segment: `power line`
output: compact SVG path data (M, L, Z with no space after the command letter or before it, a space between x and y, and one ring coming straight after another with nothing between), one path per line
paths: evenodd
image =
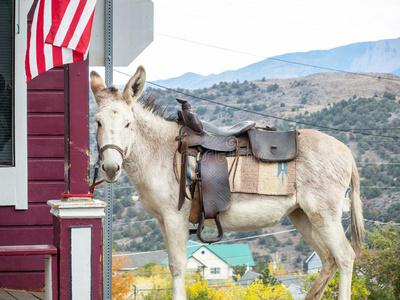
M400 127L386 127L382 128L347 128L349 129L344 128L343 130L361 130L370 131L387 130L400 130ZM97 129L90 131L90 135L91 134L95 135L97 133ZM328 129L326 130L320 130L323 131L331 131Z
M281 231L279 232L269 233L258 235L248 237L233 239L225 240L214 243L215 244L229 243L229 242L245 240L251 239L268 236L282 234L282 233L286 233L294 231L296 231L296 229L291 229L289 230Z
M379 225L386 225L390 223L391 224L395 226L400 226L400 223L390 222L385 222L373 220L364 219L365 222L368 222L373 223Z
M243 238L233 239L226 240L215 243L213 244L219 244L226 243L234 241L244 240L248 239L252 239L260 237L275 235L289 232L294 231L296 231L296 229L290 229L292 230L287 230L278 232L268 233L265 234L252 236ZM167 250L153 250L151 251L140 252L121 254L114 254L113 257L137 255L145 254L150 253L160 252L164 252ZM187 248L203 246L206 246L207 244L198 243L198 245L188 246L187 247Z
M386 127L384 128L353 128L343 129L346 130L361 130L370 131L387 130L400 130L400 127ZM326 131L328 131L327 129Z
M219 242L213 243L215 244L219 244L226 243L234 241L253 239L261 237L276 235L290 232L294 231L298 231L295 229L289 229L291 230L286 230L282 231L269 233L241 238L225 240ZM113 254L113 258L114 257L133 256L138 255L153 253L162 252L166 252L165 248L162 250L156 250L140 252L129 253ZM207 246L207 244L205 244L196 242L194 243L198 243L195 245L185 247L188 248L192 248L196 247ZM295 251L279 251L282 252L297 252ZM342 218L342 220L346 220L350 218L348 217L344 218ZM235 256L230 258L241 257L245 257L243 256ZM247 254L246 257L248 256Z
M163 252L167 252L167 250L163 249L161 250L156 250L140 252L128 253L118 254L114 254L111 256L115 257L119 257L130 256L146 254L153 253Z
M395 163L379 162L356 162L356 164L361 164L372 165L376 164L374 165L400 165L400 163Z
M278 232L269 233L241 238L225 240L219 242L213 243L215 244L230 243L228 242L255 239L260 237L264 237L268 236L281 234L290 232L294 231L298 231L295 229L289 229L291 230L287 230ZM120 256L125 256L138 255L151 253L156 252L164 252L167 250L151 250L153 251L139 252L122 254L118 254L112 255L117 257ZM198 245L188 246L186 247L189 248L202 246L206 246L207 245L205 244L198 243ZM281 251L279 252L290 253L297 253L298 251L293 250L291 251ZM151 220L140 221L138 222L143 222L155 220L156 219L149 219ZM236 256L234 257L228 257L230 258L241 257L245 257L246 256ZM342 218L342 220L345 220L350 218L348 217L346 218ZM136 221L132 221L133 224ZM376 221L372 221L370 222L374 222Z
M366 73L354 72L338 69L326 67L309 64L292 61L287 60L274 57L268 57L261 55L251 53L227 48L199 42L169 35L160 33L155 33L158 35L187 42L196 44L213 48L217 49L231 52L260 58L270 60L291 64L299 65L307 67L319 69L328 71L351 74L362 76L375 78L379 80L385 80L396 81L400 82L400 79L396 78L393 78L377 76Z
M122 226L128 224L134 224L139 223L154 222L158 220L154 218L152 218L150 219L138 221L134 220L135 221L115 221L114 220L113 225L120 225Z
M398 140L400 137L396 136L384 135L354 131L350 128L349 130L320 125L309 123L301 121L297 121L285 118L269 115L262 113L242 108L212 100L201 97L185 92L176 90L153 82L147 81L149 84L171 91L203 101L204 101L229 108L265 117L289 122L303 125L331 130L336 131L359 134L363 135L381 137L392 138ZM131 75L114 69L115 72L131 77Z
M371 188L372 190L372 188L387 189L400 189L400 187L390 187L374 186L360 186L360 188L365 189Z
M117 190L118 189L134 189L134 187L132 186L118 186L113 188Z

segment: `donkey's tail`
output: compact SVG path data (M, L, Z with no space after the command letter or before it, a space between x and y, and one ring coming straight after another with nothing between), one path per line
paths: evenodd
M363 216L362 205L360 197L360 180L356 164L354 158L352 158L352 164L351 187L351 238L354 245L356 249L360 249L364 239L364 220Z

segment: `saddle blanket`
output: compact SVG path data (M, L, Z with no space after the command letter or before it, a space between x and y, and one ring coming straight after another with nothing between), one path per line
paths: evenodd
M232 193L247 193L267 195L292 195L296 190L296 159L287 162L265 163L260 162L252 156L240 156L236 167L235 157L227 157L228 165L228 170L232 169L231 173L229 177L230 187ZM195 175L198 170L198 166L196 157L190 156L188 157L187 176L187 184L191 184L195 179ZM178 171L181 169L178 166Z
M252 156L240 156L237 167L236 166L235 157L227 157L229 170L231 167L234 163L229 179L231 192L252 193L266 195L290 195L296 192L296 160L292 160L287 162L265 163L260 162Z

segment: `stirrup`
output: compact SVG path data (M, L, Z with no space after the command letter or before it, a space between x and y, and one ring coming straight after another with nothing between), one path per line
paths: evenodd
M197 237L201 242L205 243L209 243L209 244L213 243L218 242L223 238L223 230L219 220L219 214L218 212L214 218L218 231L218 235L216 237L210 238L205 238L202 236L202 232L204 228L204 218L205 220L204 212L202 212L199 223L197 229Z

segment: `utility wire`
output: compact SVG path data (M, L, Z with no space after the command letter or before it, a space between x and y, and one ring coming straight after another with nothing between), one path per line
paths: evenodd
M224 240L219 242L213 243L216 244L229 243L229 242L245 240L251 239L268 236L281 234L290 232L295 231L297 230L295 229L291 229L289 230L281 231L279 232L269 233L258 235L247 237L234 239Z
M365 189L372 188L370 189L374 188L385 189L400 189L400 187L389 187L373 186L360 186L361 189Z
M388 162L390 163L384 162L356 162L356 164L360 164L373 165L400 165L400 163L392 163Z
M370 131L387 130L400 130L400 127L384 127L380 128L345 128L342 130L361 130ZM93 135L95 135L97 133L97 129L93 130L90 130L89 133ZM329 129L327 130L322 130L325 131L329 131Z
M253 114L269 118L276 119L293 123L314 127L332 130L335 131L365 135L369 136L384 137L388 138L399 139L400 137L396 136L384 135L369 133L362 132L331 127L319 125L314 124L301 121L297 121L285 118L269 115L262 113L242 108L237 107L232 105L221 103L217 101L212 100L201 97L182 91L176 90L159 84L153 83L155 82L145 81L148 83L155 86L187 96L200 100L204 101L218 105ZM115 69L114 68L114 72L116 72L130 77L132 76L128 74Z
M386 225L390 223L395 226L400 226L400 223L396 223L391 221L389 222L385 222L374 220L372 220L364 219L365 222L375 223L373 224L378 225Z
M287 230L278 232L268 233L260 235L253 236L242 238L225 240L213 244L219 244L226 243L234 241L244 240L248 239L252 239L260 237L275 235L289 232L294 231L296 231L296 229L290 229L292 230ZM132 253L118 254L114 254L113 257L128 256L144 254L151 253L160 252L164 252L167 250L155 250L151 251L139 252ZM197 245L189 246L186 247L188 248L203 246L206 246L206 244L198 243Z
M400 127L386 127L384 128L354 128L342 129L345 130L361 130L370 131L387 130L400 130ZM323 130L326 131L330 131L328 130Z

